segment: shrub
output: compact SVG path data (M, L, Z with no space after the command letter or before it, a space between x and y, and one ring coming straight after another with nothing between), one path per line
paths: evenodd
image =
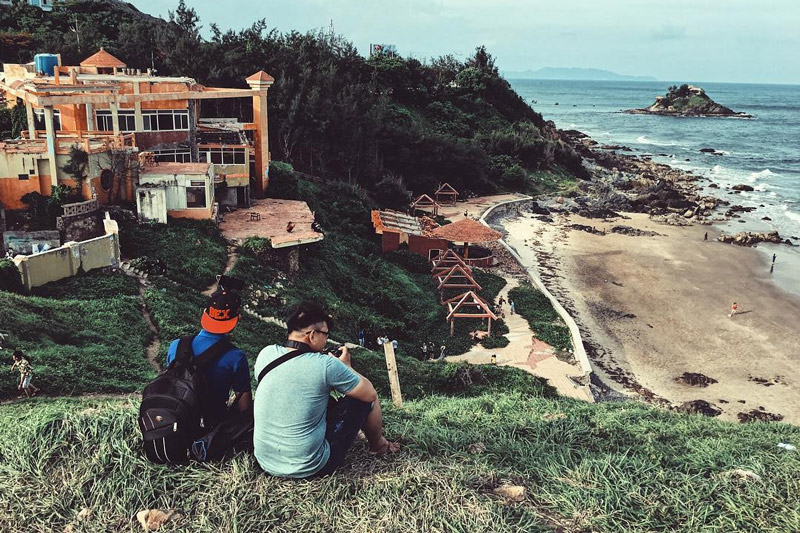
M0 290L11 292L22 293L24 290L19 270L13 261L9 259L0 259Z
M273 198L290 199L299 199L298 182L291 164L278 161L271 161L269 168L269 180L268 195Z
M528 321L530 327L538 338L557 349L563 351L572 350L571 334L546 296L529 285L524 284L509 291L509 299L515 302L516 312Z

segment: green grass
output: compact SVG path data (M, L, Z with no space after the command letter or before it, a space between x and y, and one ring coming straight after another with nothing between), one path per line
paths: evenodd
M126 223L122 225L120 232L120 243L123 256L128 259L146 256L152 259L159 259L167 268L167 277L175 281L196 289L203 290L215 281L215 276L223 271L227 261L226 244L217 227L209 221L200 221L184 219L170 219L168 224L144 224Z
M145 347L151 336L141 315L139 297L124 294L116 296L100 297L97 285L92 285L97 297L91 300L70 298L70 290L60 290L50 287L49 291L58 292L63 299L30 297L0 292L0 322L3 332L9 334L2 357L10 366L12 349L21 349L28 355L35 371L34 383L46 394L74 394L88 392L128 392L136 390L154 375L146 360ZM16 395L17 374L0 371L0 398ZM98 285L127 286L127 282L118 274L118 280L112 282L103 276L91 279L103 279Z
M17 531L20 524L33 531L62 531L70 523L78 531L139 531L134 515L143 508L178 509L184 516L161 531L574 531L578 532L699 531L797 531L800 527L800 455L775 448L777 442L800 442L800 428L782 424L734 424L696 416L676 415L634 403L591 404L504 391L469 396L440 394L407 401L401 410L383 400L387 435L402 442L403 452L386 460L369 457L359 442L349 454L344 467L332 477L306 482L287 481L262 474L252 456L240 455L218 464L169 468L148 464L140 454L135 417L138 399L32 400L4 406L0 414L0 530ZM526 487L524 501L512 504L491 491L503 482ZM736 469L750 470L761 479L743 481L729 472ZM92 511L82 522L75 517L83 507Z
M111 298L121 295L134 296L138 295L137 283L135 279L118 273L96 270L86 274L67 278L38 287L33 288L32 294L41 297L68 300L93 300Z
M569 330L553 307L550 301L545 295L528 284L524 284L509 290L509 299L514 301L516 312L528 321L530 327L538 338L559 350L564 351L572 349L572 342Z

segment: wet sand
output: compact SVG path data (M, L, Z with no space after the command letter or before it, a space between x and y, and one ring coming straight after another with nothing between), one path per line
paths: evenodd
M527 266L536 268L548 287L573 314L586 338L594 369L602 378L624 384L614 387L661 404L677 405L702 398L723 410L723 419L736 420L738 414L756 410L783 415L786 422L800 424L800 297L780 289L770 278L768 256L754 249L714 242L717 230L709 226L674 227L655 223L645 214L629 214L630 220L604 221L554 213L552 224L528 215L504 221L507 243L517 250ZM685 372L701 373L718 381L706 387L691 386L674 381ZM659 233L659 236L629 236L608 232L617 224ZM608 233L603 236L566 228L570 224L583 224ZM738 302L740 312L732 318L727 317L733 300ZM705 231L709 231L709 242L702 241Z

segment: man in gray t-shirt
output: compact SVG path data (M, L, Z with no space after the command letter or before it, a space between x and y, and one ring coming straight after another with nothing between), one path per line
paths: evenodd
M264 378L256 390L254 412L255 422L254 441L255 455L262 469L273 475L296 478L315 477L332 473L343 461L346 453L361 428L365 432L371 453L379 454L399 452L399 445L388 441L382 434L382 415L376 392L371 382L352 369L349 352L345 346L337 356L323 353L332 325L332 320L320 307L312 303L303 303L294 310L287 320L289 334L285 346L275 345L265 347L259 354L254 368L256 377L268 364L296 348L309 349L307 353L291 359L272 369ZM333 389L345 395L337 402L329 395Z

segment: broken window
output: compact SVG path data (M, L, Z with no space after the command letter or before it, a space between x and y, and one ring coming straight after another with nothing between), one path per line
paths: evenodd
M203 208L207 207L206 200L206 187L204 181L191 181L190 184L186 189L187 197L187 208Z

